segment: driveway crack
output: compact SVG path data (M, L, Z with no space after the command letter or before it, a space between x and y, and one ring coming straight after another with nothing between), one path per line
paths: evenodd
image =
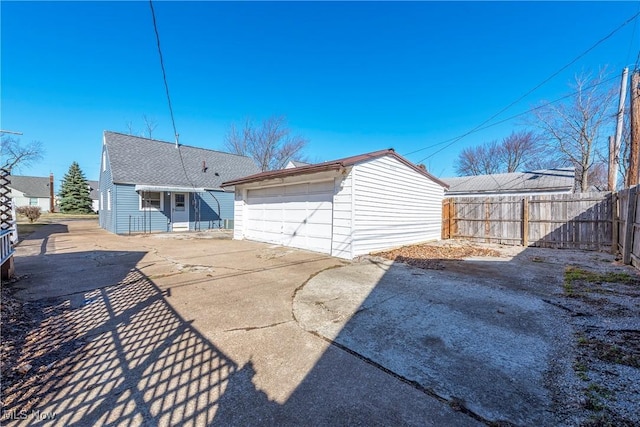
M277 326L288 323L293 322L293 320L288 320L286 321L278 322L266 325L260 326L253 326L247 327L235 328L224 330L224 332L243 331L250 331L262 329L265 329Z

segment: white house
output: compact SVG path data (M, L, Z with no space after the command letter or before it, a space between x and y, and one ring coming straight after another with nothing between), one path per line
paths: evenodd
M260 173L223 183L223 187L235 186L234 238L261 241L310 250L348 259L372 252L413 243L440 239L442 203L446 184L389 149L318 164Z
M51 201L54 197L53 182L53 174L48 177L39 177L11 175L9 178L11 182L9 186L11 190L12 200L13 206L17 207L26 206L39 206L43 212L51 211Z

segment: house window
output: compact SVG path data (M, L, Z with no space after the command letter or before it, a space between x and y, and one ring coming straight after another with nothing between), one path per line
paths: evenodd
M106 171L106 153L107 152L103 151L102 156L102 170L105 171Z
M108 190L107 193L107 210L111 210L111 190Z
M163 210L163 200L161 192L154 192L148 191L150 192L142 192L140 195L140 210Z
M99 207L100 210L103 210L104 206L104 196L103 192L100 192L100 196Z
M38 206L38 198L31 197L30 199L29 197L29 205L32 206Z

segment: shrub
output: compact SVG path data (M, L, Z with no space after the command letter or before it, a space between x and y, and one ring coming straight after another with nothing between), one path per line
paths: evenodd
M37 221L41 215L41 208L38 206L21 206L16 208L16 213L24 216L29 219L30 223Z

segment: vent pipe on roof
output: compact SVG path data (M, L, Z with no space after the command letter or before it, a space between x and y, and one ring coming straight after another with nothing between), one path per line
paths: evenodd
M204 159L202 162L202 172L205 173L207 172L208 166L207 168L206 163Z

